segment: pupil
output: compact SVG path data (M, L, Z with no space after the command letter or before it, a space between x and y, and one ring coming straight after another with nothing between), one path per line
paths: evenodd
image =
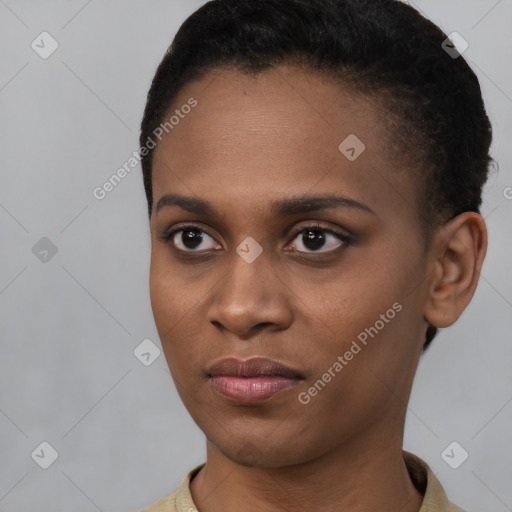
M303 242L306 247L311 250L319 249L324 245L325 237L320 230L308 230L307 235L303 235Z
M198 235L198 231L196 230L188 230L183 232L182 236L182 240L184 244L187 248L194 248L198 246L199 246L202 241L202 239L201 235Z
M308 230L307 234L303 235L303 240L304 244L308 249L313 250L318 249L322 247L325 241L325 237L320 230ZM182 240L184 244L187 248L195 248L200 245L202 241L202 237L197 230L188 230L183 232L182 236Z

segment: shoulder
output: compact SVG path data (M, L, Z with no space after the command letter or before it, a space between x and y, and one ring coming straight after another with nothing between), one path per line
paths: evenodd
M148 507L142 510L141 512L177 512L176 505L176 491L175 493L160 499Z
M144 509L140 512L197 512L197 508L194 505L190 491L190 481L199 471L204 465L205 465L204 463L189 471L183 479L174 493L159 499L147 508Z
M419 512L467 512L450 501L447 496L440 482L427 463L417 456L407 451L403 450L403 457L412 480L416 487L424 496L422 506Z

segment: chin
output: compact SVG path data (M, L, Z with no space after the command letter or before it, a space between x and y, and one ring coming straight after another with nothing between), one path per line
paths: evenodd
M255 442L247 441L242 441L237 447L232 444L225 448L215 443L216 447L223 455L234 463L242 466L265 469L277 468L300 463L302 461L297 459L298 455L291 445L288 450L283 444L276 446L266 444L265 446L261 446Z

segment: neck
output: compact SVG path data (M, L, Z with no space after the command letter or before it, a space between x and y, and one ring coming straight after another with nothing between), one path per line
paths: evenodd
M296 465L277 468L247 467L230 460L208 440L207 445L207 463L192 481L190 487L193 500L201 512L233 512L241 510L248 512L263 512L279 510L321 510L327 512L345 510L377 511L382 512L419 512L424 497L414 487L402 456L402 435L392 441L381 432L373 436L367 434L359 441L351 440L349 446L343 445L315 459Z

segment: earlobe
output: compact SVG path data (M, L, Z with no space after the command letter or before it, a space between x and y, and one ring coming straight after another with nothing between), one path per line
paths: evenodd
M487 247L487 231L485 222L481 215L473 212L464 212L448 222L439 229L432 242L429 266L432 270L429 279L424 313L425 321L436 327L447 327L451 325L457 320L469 303L475 292Z

